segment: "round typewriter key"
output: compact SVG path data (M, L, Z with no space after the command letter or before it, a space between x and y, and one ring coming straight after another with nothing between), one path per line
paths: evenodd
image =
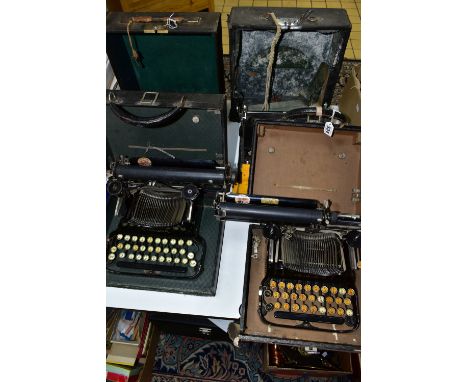
M322 286L321 290L323 294L326 294L328 291L328 287L326 286Z
M149 255L144 255L143 258L144 261L148 261L149 259Z
M147 249L148 252L151 253L153 252L154 248L151 246L150 245Z
M290 290L294 288L294 284L290 282L288 282L287 285L287 289Z
M179 239L177 244L180 246L184 245L184 240L180 239Z
M150 244L153 242L153 238L151 236L147 238L147 243Z
M302 289L302 284L298 283L295 285L295 289L298 291L301 291Z
M140 260L142 259L142 255L141 254L137 254L135 257L135 259L139 261Z
M304 314L305 313L309 310L308 309L307 305L301 305L301 310Z
M172 254L174 255L177 254L178 250L176 248L172 248L171 253Z
M291 293L290 297L292 301L293 300L297 300L298 296L296 293Z
M169 248L168 247L164 247L163 252L163 253L168 254L169 252Z
M292 307L292 311L296 312L297 311L299 310L299 305L297 304L293 304Z
M266 311L270 311L273 310L273 304L269 303L265 306Z
M162 242L163 245L166 245L168 243L168 239L164 238L163 238L161 242Z
M318 296L317 299L318 302L320 303L324 303L324 296Z
M117 240L122 240L123 236L122 234L118 234L117 236Z
M125 258L125 253L124 252L120 252L119 254L119 258Z
M318 313L325 314L326 312L326 308L322 306L323 307L319 307L318 311L320 312Z
M108 256L108 260L112 261L113 260L115 259L115 254L114 253L110 253Z
M309 295L308 298L309 301L314 302L316 299L315 295Z
M111 253L115 253L117 251L117 247L116 246L112 246L110 249Z
M277 284L275 280L270 280L270 284L269 282L270 288L276 288Z
M160 253L162 249L160 248L162 247L156 247L155 250L156 253Z
M285 287L285 283L281 281L281 282L278 283L278 287L281 289L284 289Z
M272 294L271 290L267 289L268 290L265 290L264 295L266 298L267 296L267 298L272 296Z
M349 298L345 298L344 300L344 304L348 306L351 305L351 300Z
M299 298L301 301L305 301L307 300L307 296L305 294L301 293L299 296Z
M137 236L132 236L132 241L135 242L139 239L138 238Z
M132 247L131 246L130 244L125 244L124 248L126 249L124 250L128 250Z
M310 307L310 311L313 313L316 313L318 309L315 305L313 305Z
M197 263L195 260L191 260L189 264L191 268L192 267L194 267L198 264Z
M174 263L176 264L180 263L180 258L176 257L175 259L174 257Z
M123 249L124 245L123 243L118 243L117 246L118 249Z
M133 245L132 250L134 251L138 251L139 250L139 246L137 245Z
M277 299L280 298L280 293L278 291L274 291L273 293L273 297Z
M339 308L337 309L337 313L339 316L343 316L344 314L345 313L343 308Z
M181 260L182 264L187 264L188 263L188 259L186 258L184 258Z
M130 260L133 260L135 256L133 253L131 253L128 255L128 259Z
M175 240L177 239L171 239L170 242L171 245L175 245L177 241Z
M130 239L130 235L125 235L124 238L125 241L129 241Z
M289 310L290 306L288 303L284 303L283 305L283 309L285 310Z
M165 261L165 257L163 256L159 256L158 261L160 262L164 262Z
M179 254L184 255L186 252L187 251L183 248L182 247L179 251Z
M193 243L193 241L189 239L189 240L186 241L186 245L189 246L191 246Z
M333 302L333 298L331 296L327 296L329 297L326 297L326 303L328 304L332 304Z
M312 288L311 285L307 284L304 286L304 289L306 292L310 292Z
M354 289L350 288L349 288L347 292L348 295L350 296L354 296L355 294L355 293Z
M329 307L327 311L327 314L330 315L334 315L336 311L335 308L331 307Z
M154 242L157 244L161 243L161 238L157 237L157 239L156 237Z
M289 294L287 292L283 292L281 296L283 299L287 300L289 298Z
M353 316L353 311L351 309L347 309L346 311L346 315L349 316Z
M281 307L281 303L277 302L275 302L274 307L276 309L280 309Z
M313 292L318 293L320 291L320 287L318 285L314 285L312 288Z
M146 239L143 235L142 237L139 238L140 243L144 243Z
M335 303L339 305L342 304L343 301L341 297L336 297L335 299Z
M335 287L331 287L330 290L331 294L336 295L338 291L339 290Z
M153 255L151 257L151 261L156 262L157 260L157 256Z
M172 261L172 257L168 257L170 256L166 257L166 259L165 259L167 263L171 263Z
M146 250L146 246L142 245L141 247L140 245L140 251L143 252Z
M346 293L346 289L344 288L340 288L339 291L340 296L341 295L345 295Z
M187 255L187 258L190 259L194 259L195 256L193 252L189 252Z

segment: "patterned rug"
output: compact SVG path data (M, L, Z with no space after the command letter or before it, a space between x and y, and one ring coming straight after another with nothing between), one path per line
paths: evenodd
M218 341L168 334L162 334L157 350L152 382L183 382L206 381L257 382L351 382L351 377L320 378L307 376L278 378L265 373L262 369L262 345L254 343L241 343L241 347L235 348L231 342Z

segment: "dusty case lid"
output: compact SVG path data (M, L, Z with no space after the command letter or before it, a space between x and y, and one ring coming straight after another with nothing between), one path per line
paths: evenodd
M352 28L345 9L260 8L254 7L234 7L231 12L229 21L230 39L231 71L233 112L230 117L235 120L233 113L240 113L243 105L247 105L250 111L262 110L265 94L265 85L267 77L268 58L276 29L276 25L270 13L274 13L281 25L282 33L276 48L275 64L273 66L270 96L270 110L289 110L294 108L312 105L319 100L323 85L326 80L323 103L330 103L341 66L346 46Z

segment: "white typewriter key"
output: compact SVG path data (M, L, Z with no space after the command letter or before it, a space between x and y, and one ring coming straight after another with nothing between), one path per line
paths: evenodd
M163 253L167 254L168 252L169 254L169 249L170 248L166 247L163 249Z
M180 239L178 241L178 245L180 246L184 245L184 240Z
M139 246L137 245L133 245L132 249L134 250L132 251L136 251L135 252L139 250Z
M157 260L157 256L153 255L152 257L151 255L151 261L156 262Z
M151 253L153 252L154 248L151 246L150 245L147 249L148 252Z
M114 247L111 247L110 251L113 253L115 253L117 251L117 247L116 246L112 246Z
M155 250L156 253L160 253L161 251L161 247L156 247Z
M161 239L158 237L159 238L155 238L155 243L157 244L161 243Z
M168 239L164 238L162 240L162 244L165 245L168 243Z
M159 256L158 261L160 262L164 262L165 261L165 257L163 256Z
M132 241L135 242L139 239L138 238L137 236L132 236Z
M120 252L119 254L119 258L125 258L125 253L124 252Z
M191 260L192 258L193 260L195 256L193 252L189 252L187 255L187 258Z
M171 254L175 255L176 253L177 255L178 250L176 248L172 248L171 250Z
M176 264L180 263L180 258L176 257L175 259L174 257L174 263Z
M188 259L186 258L184 258L181 260L182 264L187 264L188 263Z
M198 264L197 263L195 260L191 260L189 264L191 268L192 267L194 267Z
M319 296L318 295L317 300L319 303L323 303L324 301L324 296Z
M184 248L181 248L179 251L180 254L183 255L187 252L186 251Z
M142 245L141 247L140 245L140 251L144 252L146 250L146 246Z
M125 241L129 241L130 239L130 235L125 235L124 239Z
M117 240L122 240L123 236L122 234L118 234L117 236Z
M344 288L340 288L339 291L340 296L341 295L345 295L346 293L346 289Z
M133 260L135 256L132 252L131 254L128 255L128 259Z
M115 259L115 254L114 253L110 253L108 256L108 260L112 260L111 261Z
M135 260L139 260L138 261L142 259L142 255L141 254L137 254L135 258L137 259Z
M139 238L139 241L142 243L144 243L146 239L143 235L142 237Z
M349 316L353 316L353 311L351 309L347 309L346 311L346 315Z
M177 241L175 240L177 239L171 239L170 242L171 245L175 245Z
M171 263L172 261L172 257L168 257L170 256L166 257L166 261L167 263Z
M129 250L131 247L131 245L129 244L127 244L124 246L125 250Z
M143 258L144 261L148 261L149 259L149 255L144 255Z
M148 237L147 239L147 243L151 244L153 242L153 238L152 237Z
M189 246L191 246L193 243L193 241L189 239L189 240L186 241L186 245Z
M325 314L326 312L326 308L324 307L319 307L318 311L320 312L318 313Z

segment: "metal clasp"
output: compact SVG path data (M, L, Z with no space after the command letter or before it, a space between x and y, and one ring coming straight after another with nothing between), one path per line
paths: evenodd
M142 105L153 105L156 101L159 95L159 92L145 92L138 103Z

